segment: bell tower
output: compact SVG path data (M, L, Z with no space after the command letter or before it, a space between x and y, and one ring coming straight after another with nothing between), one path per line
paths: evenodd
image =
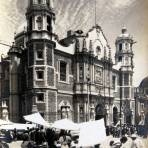
M27 28L29 32L30 36L30 39L36 38L40 38L40 37L48 39L52 39L53 35L54 35L55 17L55 13L53 7L53 0L30 0L28 4L27 13L26 11L27 26L28 26Z
M49 119L49 110L50 108L50 112L56 112L56 108L53 108L50 103L53 98L52 96L57 96L57 92L55 86L55 82L52 80L55 80L54 56L54 52L55 46L56 44L54 40L56 36L54 32L55 20L55 13L53 7L53 1L51 0L30 0L28 4L27 13L26 11L27 27L27 51L28 73L28 96L26 96L26 101L28 106L25 108L29 108L27 112L28 114L35 111L39 111L39 112L44 114L43 116L48 120L56 120L54 119ZM51 93L52 95L50 99L50 97ZM54 104L54 100L53 102L52 106Z
M134 69L133 60L134 55L133 52L133 44L135 43L132 36L128 33L126 28L124 26L121 31L121 33L117 38L115 43L116 45L116 51L115 58L116 64L119 64L120 66L119 74L120 80L120 86L121 90L120 93L122 101L122 111L124 115L124 122L128 123L129 124L134 124L134 109L133 111L134 105L134 95L133 78L133 67Z

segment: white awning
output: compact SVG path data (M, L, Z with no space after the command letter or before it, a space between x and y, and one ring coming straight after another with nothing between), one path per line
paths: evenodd
M102 143L106 138L106 132L105 128L104 119L99 120L93 121L83 123L79 125L80 127L79 142L79 146L85 147L86 145L86 147L89 146L94 146L94 145Z
M50 124L46 121L44 119L40 114L41 113L36 113L32 114L24 116L24 118L25 120L36 124L43 125L43 126L50 127Z
M51 127L54 128L66 130L79 130L79 127L76 125L78 124L76 124L70 120L68 119L63 119L55 121Z
M0 119L0 125L5 125L12 124L12 122Z
M30 128L36 127L36 124L26 124L12 123L14 124L4 125L0 126L0 129L11 130L17 129L18 130L27 130L28 126Z

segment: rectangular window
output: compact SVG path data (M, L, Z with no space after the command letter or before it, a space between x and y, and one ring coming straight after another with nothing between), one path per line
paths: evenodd
M122 56L119 56L118 61L121 62L122 62Z
M112 86L115 91L116 81L116 77L114 75L112 78Z
M50 33L52 31L51 24L51 17L49 16L47 16L47 29Z
M44 93L38 93L37 96L37 101L36 99L37 104L39 102L44 102Z
M42 50L38 50L37 53L37 59L43 59L43 51Z
M43 80L44 78L44 71L38 71L36 72L37 74L37 79L39 80Z
M41 0L38 0L38 4L41 4Z
M129 74L124 74L124 84L125 86L129 85Z
M29 20L29 30L32 30L32 17L30 17Z
M129 87L125 87L124 90L124 98L129 98L130 88Z
M66 75L67 69L66 71L67 63L63 61L60 61L60 81L66 81Z
M82 81L83 81L83 67L81 65L79 68L79 80Z
M122 43L120 43L119 46L119 51L123 50L122 49Z
M144 110L144 103L141 103L141 110Z

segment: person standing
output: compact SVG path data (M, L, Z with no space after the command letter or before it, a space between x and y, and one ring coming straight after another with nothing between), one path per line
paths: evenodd
M144 148L144 147L140 139L138 139L136 134L132 134L131 137L132 141L131 146L130 148Z
M122 136L124 137L120 138L120 141L122 145L121 148L127 148L128 146L128 141L127 143L128 140L126 136Z

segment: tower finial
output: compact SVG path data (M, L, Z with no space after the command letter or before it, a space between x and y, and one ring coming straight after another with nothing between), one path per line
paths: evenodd
M125 34L127 31L127 29L124 25L122 28L122 34Z

